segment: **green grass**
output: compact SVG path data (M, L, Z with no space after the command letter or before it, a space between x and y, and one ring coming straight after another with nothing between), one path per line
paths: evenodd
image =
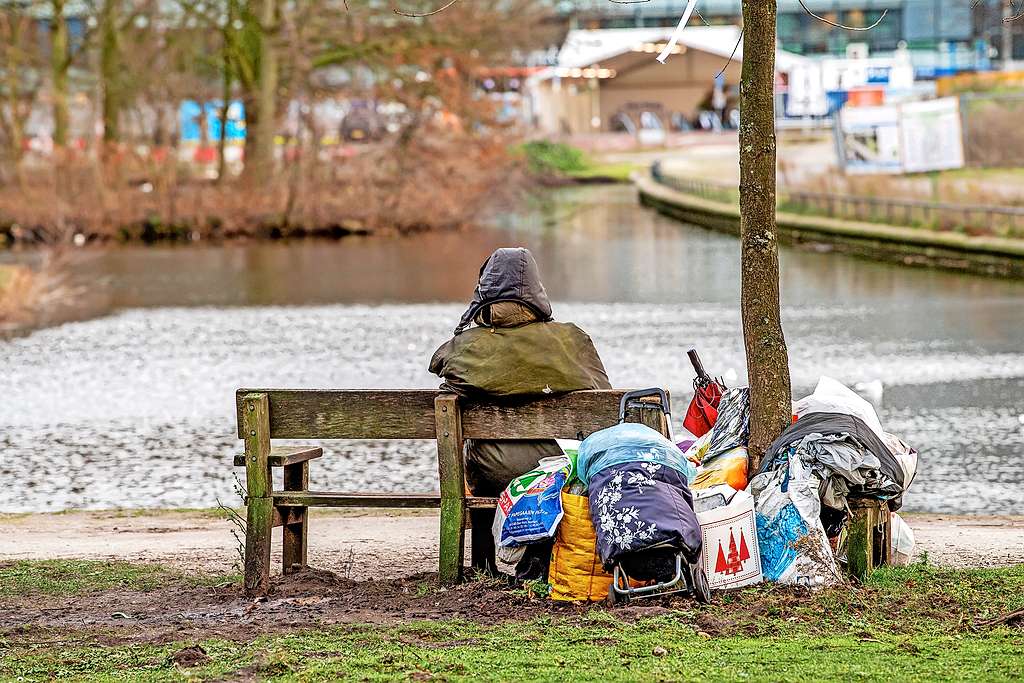
M541 140L524 143L519 149L524 155L529 169L532 173L543 176L562 176L581 180L602 179L609 179L619 182L628 182L630 173L641 166L632 162L604 162L591 158L582 150L567 144Z
M826 590L811 594L765 585L721 596L711 608L691 605L633 621L627 613L594 609L581 613L563 611L519 621L476 623L455 620L384 625L361 624L300 629L237 642L212 637L198 642L101 644L90 639L99 636L110 642L110 633L73 632L58 640L51 632L0 640L0 680L144 681L250 679L280 681L358 680L631 681L641 680L780 681L1010 681L1024 678L1024 629L1005 626L984 627L975 622L1024 606L1024 564L1006 569L951 570L915 565L876 571L862 587ZM97 589L122 582L144 585L167 578L156 569L98 563L22 563L21 586L40 588L39 572L24 571L33 564L65 577L54 586L58 591ZM199 644L207 655L197 666L179 666L172 655L185 647ZM68 586L69 573L91 577ZM6 585L12 576L9 568L0 573L0 585Z
M234 575L216 575L188 573L154 564L142 564L123 562L84 560L54 559L50 560L26 560L0 564L0 597L25 596L70 596L114 589L147 591L180 581L189 585L213 585L239 579Z
M643 167L643 165L631 162L612 162L606 163L589 161L587 166L580 170L571 171L567 174L573 178L582 179L605 178L613 180L617 182L628 182L632 172Z
M671 616L643 619L630 624L599 616L557 624L545 619L497 626L483 626L462 622L421 622L398 626L338 627L261 637L247 644L211 639L200 644L210 659L197 667L178 667L170 656L186 644L34 648L13 647L0 654L0 677L6 680L49 680L57 678L97 681L130 680L210 680L250 675L260 680L301 681L358 680L381 681L435 678L439 680L548 681L575 680L621 681L664 680L778 681L783 680L933 681L1019 680L1024 674L1024 658L1020 657L1024 636L1005 627L980 634L899 636L884 633L756 638L745 636L715 638L699 635L689 623Z

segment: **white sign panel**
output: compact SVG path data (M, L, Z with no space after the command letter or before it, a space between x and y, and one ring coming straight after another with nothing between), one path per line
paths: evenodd
M828 114L828 102L823 80L821 65L814 63L796 65L788 72L788 96L786 106L786 115L794 117L809 116L823 116Z
M845 107L841 112L839 118L839 126L837 131L840 160L847 173L898 173L902 172L900 137L900 113L898 107L888 106L874 107Z
M958 98L953 97L934 100L906 103L900 107L901 138L900 142L903 170L908 173L960 168L964 167L964 156Z

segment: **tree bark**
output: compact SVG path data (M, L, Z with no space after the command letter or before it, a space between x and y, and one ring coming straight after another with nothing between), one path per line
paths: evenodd
M68 32L66 20L64 14L65 0L51 0L52 15L50 35L51 43L51 62L52 102L54 125L53 142L55 147L62 148L67 145L69 121L68 106L68 74L70 63Z
M272 40L272 35L276 21L276 0L262 0L259 19L260 33L259 66L256 93L247 102L246 153L245 166L246 176L257 183L261 183L271 176L274 163L274 138L276 126L276 103L278 84L278 61L275 47Z
M103 135L104 143L110 144L120 142L120 130L119 126L121 107L120 78L120 41L118 21L117 0L105 0L101 16L100 64L102 95L102 116L104 131Z
M8 110L5 128L9 139L11 163L20 189L24 187L24 176L21 162L24 155L25 131L26 118L31 109L31 102L27 108L22 103L21 83L23 60L23 31L27 23L27 17L11 12L8 18L9 24L8 36L10 44L4 66L6 77L7 105Z
M741 278L741 307L751 404L749 451L751 471L756 470L766 449L791 421L791 392L787 350L781 323L778 252L775 213L776 209L776 149L774 103L776 32L776 0L743 0L744 43L741 82L739 146L740 150Z

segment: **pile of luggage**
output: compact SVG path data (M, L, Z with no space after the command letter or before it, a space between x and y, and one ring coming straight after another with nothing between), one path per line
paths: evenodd
M917 452L883 429L871 404L837 381L823 376L813 394L794 403L794 422L768 449L757 472L748 472L749 390L728 388L709 377L691 351L697 375L695 394L683 423L689 435L678 443L646 425L623 422L630 395L624 396L619 423L578 442L559 442L564 455L542 460L537 469L515 480L501 495L493 530L500 560L514 563L529 544L554 541L548 577L554 600L616 602L653 595L684 592L706 603L712 590L744 586L764 580L815 587L839 582L845 530L850 517L849 498L859 497L886 501L896 511L917 470ZM908 559L913 541L909 528L893 514L894 557ZM668 400L662 393L661 405L668 413Z

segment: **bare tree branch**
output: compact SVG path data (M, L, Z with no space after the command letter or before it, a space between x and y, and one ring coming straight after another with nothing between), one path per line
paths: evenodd
M434 10L424 13L413 13L404 11L397 8L393 8L394 13L405 17L420 18L438 14L446 10L458 2L458 0L450 0L446 4Z
M867 31L872 29L879 25L884 19L888 13L888 9L884 9L879 19L869 26L863 27L854 27L835 22L815 13L808 8L804 0L797 0L806 13L816 19L828 25L846 30L855 31Z
M744 30L741 29L741 31L726 64L723 67L716 75L716 79L724 73L729 66L733 60L736 53L743 40Z

